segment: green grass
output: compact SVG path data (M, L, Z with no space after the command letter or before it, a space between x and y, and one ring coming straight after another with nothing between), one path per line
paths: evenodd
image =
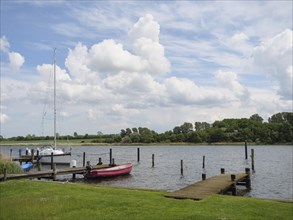
M164 219L201 219L205 220L216 219L259 219L292 219L293 204L291 203L273 201L240 197L224 196L214 196L202 201L184 200L178 200L164 197L165 191L154 191L130 189L110 187L99 187L90 185L26 180L20 180L16 181L8 181L0 183L0 219L71 219L102 219L136 220L145 219L149 220Z

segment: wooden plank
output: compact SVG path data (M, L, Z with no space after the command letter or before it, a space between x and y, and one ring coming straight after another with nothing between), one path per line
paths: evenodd
M235 182L231 181L231 174L222 174L208 178L208 179L200 181L188 186L176 191L167 194L166 197L182 199L189 199L200 200L205 198L214 194L222 194L224 193L231 188L234 184L238 182L242 182L244 179L248 177L248 174L242 173L240 174L236 174L236 177Z
M0 175L0 181L12 179L32 178L36 178L52 176L54 174L54 170L50 169L51 170L40 171L23 173L21 174L7 174L6 177L4 175ZM68 168L60 169L56 169L56 175L71 174L73 173L80 174L84 173L86 171L86 167L76 167L74 168ZM101 169L110 167L111 166L107 164L104 164L100 165L96 165L92 166L92 169Z

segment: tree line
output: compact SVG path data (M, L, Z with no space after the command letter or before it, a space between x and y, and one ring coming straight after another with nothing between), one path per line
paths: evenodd
M184 122L182 125L176 126L171 130L162 133L158 133L146 127L131 128L121 129L120 134L103 134L99 132L95 135L91 135L87 134L83 135L79 135L75 131L72 137L71 135L61 136L57 135L59 140L85 139L81 141L89 140L93 143L120 143L124 144L137 143L177 143L181 142L190 143L206 143L229 142L242 142L245 140L258 144L292 143L293 137L292 133L293 129L293 112L282 112L272 115L268 120L268 122L263 122L263 118L257 114L250 116L250 118L232 119L224 119L210 124L206 122L196 122L192 123L188 122ZM54 138L49 136L44 137L42 136L28 135L24 137L20 136L6 139L0 137L3 140L21 141L36 140L51 140Z

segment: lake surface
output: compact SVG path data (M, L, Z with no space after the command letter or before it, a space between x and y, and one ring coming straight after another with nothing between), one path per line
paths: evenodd
M83 175L77 175L75 182L81 182L90 184L119 186L126 187L174 191L193 183L201 180L202 173L206 173L207 178L219 174L221 168L225 168L226 173L244 173L246 167L251 168L251 148L254 148L255 160L255 172L251 176L251 191L246 192L245 196L265 198L293 200L293 167L293 146L252 146L248 147L248 159L245 160L244 146L139 146L140 150L140 162L137 162L137 147L133 146L115 146L107 147L83 146L79 147L75 146L72 149L72 159L77 160L77 166L82 166L83 152L86 152L86 161L96 164L100 156L105 164L110 162L109 155L110 147L112 150L112 154L116 164L130 162L134 164L133 170L130 175L107 179L89 180L83 179ZM1 146L0 150L2 154L9 155L10 149L13 149L13 156L17 157L20 148L24 151L25 147L11 147ZM57 177L62 181L71 181L71 175ZM183 160L184 175L181 175L180 168L180 161ZM152 168L152 154L155 154L155 164ZM205 156L205 169L202 168L203 156ZM245 188L240 186L240 191L245 192ZM65 149L69 150L69 146Z

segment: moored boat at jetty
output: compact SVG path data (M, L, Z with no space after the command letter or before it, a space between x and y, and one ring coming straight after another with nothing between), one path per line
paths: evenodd
M71 152L65 152L65 151L61 149L57 149L51 146L45 146L39 149L38 148L39 153L37 157L37 160L43 164L51 164L52 160L51 157L53 157L53 163L63 165L69 165L71 161Z
M87 171L84 176L89 179L96 178L108 177L112 177L124 175L128 174L132 171L133 165L131 162L123 164L115 165L109 168L97 169L91 169L91 167L89 166L87 167Z

